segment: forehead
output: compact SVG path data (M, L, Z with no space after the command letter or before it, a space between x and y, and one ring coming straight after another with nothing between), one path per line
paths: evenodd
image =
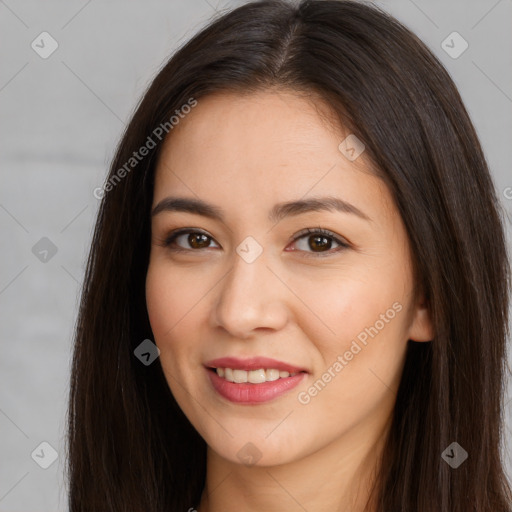
M249 165L255 160L277 164L297 160L306 156L313 151L325 151L332 142L336 143L343 134L341 125L334 127L335 115L323 101L316 97L309 98L289 91L265 91L256 93L240 95L235 93L217 93L200 99L197 106L176 125L165 141L163 150L164 156L184 157L192 162L205 159L206 151L213 164L217 161L236 158L243 159Z
M307 195L338 195L360 204L362 210L369 208L369 203L386 207L386 191L382 182L369 172L363 155L351 163L340 151L339 144L351 133L341 125L328 105L317 97L308 97L287 91L267 91L250 94L219 93L199 99L197 106L176 125L165 141L156 170L154 203L172 193L211 199L220 204L245 205L245 209L297 198Z

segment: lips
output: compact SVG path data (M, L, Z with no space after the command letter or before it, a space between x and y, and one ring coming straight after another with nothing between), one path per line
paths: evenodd
M246 359L239 359L231 357L226 357L208 361L205 365L211 385L218 394L229 401L241 405L256 405L260 403L270 401L286 393L296 386L306 377L307 371L303 368L270 358L262 357L257 357ZM275 380L262 382L247 382L237 379L238 382L231 382L217 374L223 375L227 368L235 375L240 374L252 373L258 370L269 369L280 374Z

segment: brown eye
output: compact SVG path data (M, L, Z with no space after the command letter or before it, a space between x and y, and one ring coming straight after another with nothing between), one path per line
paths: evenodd
M199 250L208 248L213 239L209 236L202 232L194 230L179 230L172 233L166 238L164 245L165 247L169 247L173 250L177 251L186 250ZM177 240L181 240L181 244L176 244ZM177 247L170 247L173 245L177 245Z
M309 227L305 232L305 234L299 234L294 240L294 242L302 241L302 248L298 243L300 252L305 252L307 256L327 256L331 254L336 253L342 250L350 247L350 245L342 240L335 234L327 230L320 228L313 229ZM339 247L332 248L333 243L338 245Z
M199 233L200 234L194 233L189 233L187 237L187 242L194 248L204 248L208 246L209 244L209 237L203 234Z
M319 236L315 235L308 238L310 242L308 246L315 250L320 249L321 251L330 249L332 244L332 240L328 237L326 237L323 235Z

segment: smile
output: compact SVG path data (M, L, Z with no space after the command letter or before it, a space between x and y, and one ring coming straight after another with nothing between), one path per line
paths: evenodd
M306 368L268 357L257 356L248 358L224 357L209 361L204 364L212 388L220 397L238 405L255 405L273 400L283 395L298 385L309 373Z
M268 370L261 369L248 371L236 369L224 368L206 368L206 372L209 378L209 382L213 390L222 398L232 403L239 405L257 405L274 400L288 392L299 384L308 374L305 371L291 374L289 372L272 369ZM227 380L226 376L236 379L238 382ZM269 380L267 380L267 371L269 376ZM221 377L219 373L225 373ZM276 378L276 374L280 375Z

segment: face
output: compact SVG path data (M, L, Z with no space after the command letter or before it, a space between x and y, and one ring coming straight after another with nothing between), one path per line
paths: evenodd
M411 256L404 226L385 184L369 171L364 152L354 161L355 152L338 148L349 133L334 122L326 105L291 92L266 91L249 95L218 94L199 99L197 106L173 129L165 143L156 171L152 223L152 244L146 282L146 299L150 322L167 382L180 407L216 455L237 464L277 465L295 461L339 444L359 446L377 437L390 418L404 362L407 340L428 341L433 336L424 304L414 298Z

